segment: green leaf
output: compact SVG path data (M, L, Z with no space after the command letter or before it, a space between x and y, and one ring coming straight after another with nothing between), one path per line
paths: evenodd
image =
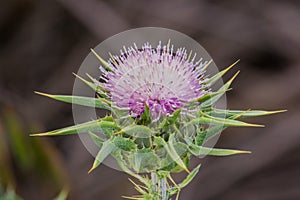
M75 134L90 131L98 131L102 132L106 135L109 135L111 131L117 130L121 130L120 129L116 123L107 121L104 121L100 119L96 120L95 120L72 126L56 130L50 131L50 132L35 134L30 135L33 136L55 136L62 135Z
M137 145L132 141L128 138L125 138L121 136L118 136L114 138L113 142L116 147L121 149L125 151L131 151L136 149Z
M211 106L221 98L224 93L225 92L221 92L221 91L225 91L228 90L231 84L236 77L239 73L239 70L228 82L221 87L218 91L220 91L220 94L217 95L202 103L201 106L204 107L209 107Z
M221 71L206 81L206 85L207 84L210 86L214 85L221 77L222 79L222 76L228 72L231 68L237 64L240 60L238 60L231 65L225 69Z
M196 145L200 146L201 145L203 144L207 135L207 131L206 130L198 132L195 138L195 141Z
M195 100L190 101L192 102L196 102L203 103L209 101L211 98L222 95L228 91L232 90L230 89L226 89L228 90L221 90L214 92L210 92Z
M183 171L184 169L177 164L172 168L171 168L170 172L173 173L179 173ZM186 155L186 156L182 158L183 161L185 165L186 166L188 167L190 163L190 155ZM186 147L185 153L189 152L188 151L188 150ZM176 147L175 148L177 151ZM182 142L181 144L183 144Z
M178 197L180 190L187 186L194 178L198 173L201 165L198 165L197 167L193 169L191 173L189 173L185 179L179 184L177 185L176 183L174 187L169 189L170 194L173 195L177 193L177 196ZM175 181L173 179L169 174L168 178L173 182ZM175 198L177 199L179 198L177 198Z
M68 195L68 191L64 189L65 190L62 190L59 194L54 200L66 200Z
M156 170L159 166L160 160L153 150L149 149L140 149L136 151L138 152L131 153L130 157L132 158L130 159L134 170L139 173L140 172L148 172Z
M285 110L272 111L254 110L243 111L241 110L226 110L218 109L214 109L210 111L207 114L214 116L226 116L226 118L232 117L238 115L242 118L254 117L258 116L262 116L274 114L285 112L287 111Z
M177 186L181 189L187 186L193 179L197 174L198 173L201 166L202 165L198 165L196 168L191 171L191 173L189 173L185 179Z
M8 188L6 192L3 194L2 193L1 189L0 191L0 200L22 200L22 198L18 196L12 188Z
M174 146L174 134L171 134L169 138L168 144L165 140L159 137L156 137L154 141L158 144L163 144L163 145L167 152L170 156L174 162L175 162L182 168L187 172L189 173L189 171L183 160L181 159L176 150Z
M115 151L114 151L113 155L117 161L121 169L126 173L134 177L140 181L141 183L145 184L147 188L150 188L152 185L150 180L139 175L133 172L124 165L121 153L121 151L119 150Z
M104 139L101 138L95 134L90 131L88 132L91 138L97 146L101 148L104 142Z
M205 137L201 145L203 144L211 138L217 135L218 133L219 135L222 131L226 129L226 127L218 125L216 126L214 126L206 129L205 132Z
M137 124L142 125L148 125L150 124L152 119L151 118L151 113L148 105L146 105L143 113L140 118L137 122Z
M161 122L160 127L163 127L161 128L174 124L178 118L181 112L181 109L179 109L175 110L172 114L173 115L168 116Z
M103 121L114 122L115 122L115 120L113 116L109 115L106 116L100 119Z
M217 118L209 116L201 116L201 117L194 119L187 123L186 126L193 125L211 124L212 125L221 125L226 127L231 126L244 126L259 127L263 127L263 125L253 124L240 121L231 119L227 119Z
M137 146L139 149L144 148L150 148L152 145L152 141L151 137L147 137L139 138L140 137L136 138L135 137L134 141L137 145Z
M190 153L191 153L196 156L204 155L217 156L226 156L238 154L247 154L251 153L250 151L234 150L230 149L226 149L210 148L205 147L201 146L194 145L190 145L189 148Z
M34 92L37 94L44 96L60 101L68 103L91 107L104 109L109 110L111 110L111 107L106 103L110 103L105 100L100 98L86 97L81 96L63 95L54 95L38 92Z
M110 140L106 140L103 144L102 148L100 150L97 155L95 159L92 167L89 171L88 173L92 172L92 171L100 165L108 155L112 153L113 149L114 151L116 147L115 146Z
M163 148L158 150L157 149L156 154L161 160L159 168L160 171L165 171L173 173L178 173L183 171L184 169L177 164L173 159L167 152L165 148ZM183 155L181 158L182 161L184 162L185 166L189 166L189 156L185 155L185 158ZM175 147L175 148L178 155L180 155L177 150L181 150L177 147L176 149L176 144ZM187 146L184 151L184 152L186 155L188 151Z
M124 128L120 131L115 134L122 134L126 133L128 135L138 138L148 138L152 136L153 132L153 130L146 126L140 125L133 125L135 124L128 126Z
M206 135L204 140L202 144L203 144L211 138L219 134L224 130L227 128L222 125L217 125L212 127L211 127L205 130L205 135ZM248 111L242 111L240 112L232 112L232 115L227 115L228 118L229 116L231 120L234 120L239 118L247 112ZM220 117L225 117L226 111L226 110L222 110L220 111L225 111L224 113L219 113ZM214 113L213 116L214 116L218 115ZM208 114L210 114L209 112ZM271 114L270 112L269 114Z

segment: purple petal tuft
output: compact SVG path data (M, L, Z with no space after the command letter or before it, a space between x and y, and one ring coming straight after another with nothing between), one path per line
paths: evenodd
M190 61L185 48L179 48L175 53L172 46L159 44L156 48L152 48L150 44L146 42L140 50L136 47L124 48L125 53L121 50L121 56L115 56L109 60L109 66L113 69L112 73L102 68L100 68L103 73L102 80L105 80L104 86L110 93L111 100L119 107L129 109L131 117L139 117L144 111L146 104L151 111L153 121L158 120L161 115L167 115L171 114L176 110L185 106L187 102L200 97L206 93L203 89L202 81L203 75L199 71L208 62L202 62L202 58L198 62L194 62L196 54Z

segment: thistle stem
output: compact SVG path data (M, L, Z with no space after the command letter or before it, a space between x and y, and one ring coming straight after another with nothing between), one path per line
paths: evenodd
M154 171L153 173L152 171L151 176L152 183L154 187L154 191L156 191L159 195L159 200L168 200L167 193L167 182L166 177L159 177Z
M151 180L154 187L154 191L156 191L157 193L158 189L158 177L156 173L152 172L151 173Z
M166 178L165 177L161 179L160 182L160 189L161 199L163 200L167 200L167 187Z

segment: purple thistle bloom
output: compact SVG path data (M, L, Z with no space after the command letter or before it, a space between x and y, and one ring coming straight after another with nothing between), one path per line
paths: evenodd
M173 45L166 45L162 46L161 41L156 48L152 48L149 43L144 44L140 50L135 44L134 47L124 48L124 53L121 49L121 56L112 56L108 63L109 67L113 70L109 71L101 67L100 68L103 73L101 78L105 81L104 86L110 93L109 96L114 104L120 108L129 110L130 116L135 117L139 117L144 111L147 104L152 114L152 120L157 121L161 115L170 115L176 110L185 106L190 101L203 96L206 92L203 88L203 67L208 62L202 62L202 59L195 62L196 53L191 60L185 48L178 48L175 53Z

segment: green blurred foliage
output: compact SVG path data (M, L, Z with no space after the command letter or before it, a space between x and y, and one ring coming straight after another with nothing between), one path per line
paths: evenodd
M2 106L0 112L0 185L2 185L2 189L0 193L0 200L21 199L16 196L14 190L22 196L22 191L18 192L18 184L28 185L28 189L32 184L39 192L39 197L45 199L54 198L62 188L69 188L68 178L67 173L59 153L52 143L48 139L34 138L30 137L29 134L37 130L39 126L26 121L13 109L7 106ZM67 189L62 191L57 199L65 199Z
M0 200L22 200L22 198L21 198L17 195L13 189L6 189L8 190L4 192L0 186Z

